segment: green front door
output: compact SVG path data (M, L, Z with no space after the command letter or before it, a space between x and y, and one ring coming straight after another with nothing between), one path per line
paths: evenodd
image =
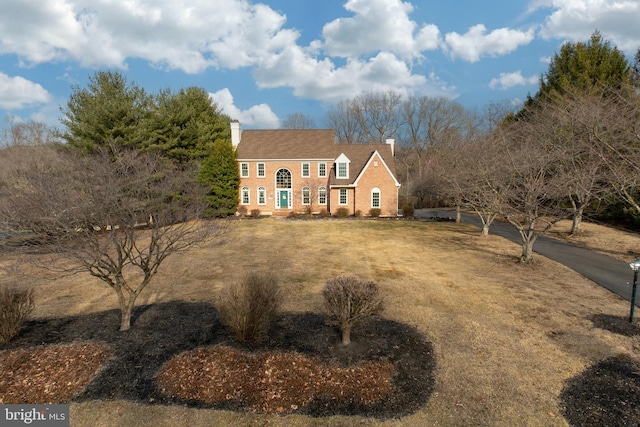
M289 193L288 190L281 190L280 193L280 208L283 209L288 209L289 205L288 194Z

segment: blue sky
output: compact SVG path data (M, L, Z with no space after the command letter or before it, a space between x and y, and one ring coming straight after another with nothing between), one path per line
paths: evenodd
M445 96L456 100L466 107L480 111L487 103L508 100L516 105L538 88L538 80L563 42L586 41L596 29L631 59L640 46L640 0L494 0L490 2L474 0L304 0L83 0L12 0L0 13L0 112L7 121L36 120L55 125L74 85L84 87L96 70L118 70L141 87L153 92L163 88L179 89L195 85L204 88L223 111L241 122L244 128L277 128L289 113L301 113L313 117L318 127L325 127L325 112L337 102L367 92L393 90L406 96Z

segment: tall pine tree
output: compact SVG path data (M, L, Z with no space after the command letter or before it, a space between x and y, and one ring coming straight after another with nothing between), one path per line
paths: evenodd
M238 191L240 179L239 174L236 153L232 144L230 138L220 138L215 140L210 155L203 163L199 179L208 186L207 202L209 206L207 213L207 217L222 217L235 214L238 203Z
M597 30L592 35L588 42L566 43L561 47L560 52L555 54L550 63L548 70L540 80L540 88L533 98L529 96L524 107L532 107L539 101L543 102L561 97L567 93L582 92L588 94L605 93L609 90L625 90L631 87L633 76L633 69L623 53L603 38ZM517 116L522 117L522 111Z
M86 152L92 152L97 146L105 146L112 143L136 149L146 137L143 132L145 121L148 117L151 98L145 91L134 83L129 83L121 73L109 71L99 71L89 78L89 83L87 88L74 87L72 92L65 108L61 108L63 115L60 121L67 128L58 135L71 147Z
M183 163L195 160L202 161L207 158L216 140L229 137L229 118L220 112L218 108L204 89L195 87L190 87L174 93L167 90L160 92L156 97L154 111L148 123L148 138L144 143L144 148L151 151L160 151L165 156Z

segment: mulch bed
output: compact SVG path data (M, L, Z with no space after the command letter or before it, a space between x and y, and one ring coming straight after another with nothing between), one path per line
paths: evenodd
M268 341L258 346L239 345L220 323L216 309L207 303L172 302L139 307L134 314L132 330L123 333L118 330L120 311L112 310L84 316L29 321L15 340L0 348L0 357L15 357L19 354L43 355L55 349L59 361L65 350L78 361L92 359L100 364L101 368L83 369L94 375L88 384L78 382L71 395L73 401L108 400L123 399L149 404L177 404L195 407L271 413L299 413L318 417L340 414L395 418L415 412L425 405L433 391L435 362L432 345L413 327L381 318L372 318L354 326L351 345L343 347L338 329L325 324L324 316L313 313L284 313L274 323ZM55 376L57 382L74 383L76 371L54 371L61 364L40 355L34 364L54 366L54 370L40 376ZM42 396L25 396L24 403L40 403ZM17 366L0 361L5 370ZM32 376L14 369L12 375ZM0 390L0 399L9 392Z
M68 401L91 381L107 359L110 353L109 346L93 344L65 344L8 350L0 352L0 404L13 404L35 402L45 404L54 404Z
M640 364L627 356L623 355L606 359L590 367L568 381L560 397L563 406L562 413L571 426L640 426Z
M568 380L560 396L561 411L571 426L607 426L611 427L634 426L640 425L640 361L627 355L621 355L605 359L589 367L578 375ZM591 317L594 326L611 332L630 337L640 336L640 327L637 322L630 323L627 318L601 314Z

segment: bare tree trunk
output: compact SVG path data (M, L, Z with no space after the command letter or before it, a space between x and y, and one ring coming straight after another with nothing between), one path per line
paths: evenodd
M121 318L120 331L128 331L131 327L131 318L134 305L130 303L123 309L121 309Z
M138 294L139 293L133 292L128 292L128 301L121 287L120 289L116 291L118 295L119 303L121 314L120 331L128 331L131 327L131 320L132 314Z
M461 223L461 208L460 204L457 204L456 207L456 216L455 223L457 223L457 224Z
M351 325L343 325L342 330L342 344L345 345L349 345L351 342L350 336L351 330Z
M484 237L488 236L489 234L489 228L490 228L489 224L485 222L486 223L483 223L481 235Z
M527 238L523 240L522 245L522 254L520 258L521 262L525 262L524 263L532 261L533 257L533 249L534 239L531 238Z
M571 234L573 235L579 232L580 231L580 227L583 214L583 209L581 208L576 209L573 214L572 225Z

